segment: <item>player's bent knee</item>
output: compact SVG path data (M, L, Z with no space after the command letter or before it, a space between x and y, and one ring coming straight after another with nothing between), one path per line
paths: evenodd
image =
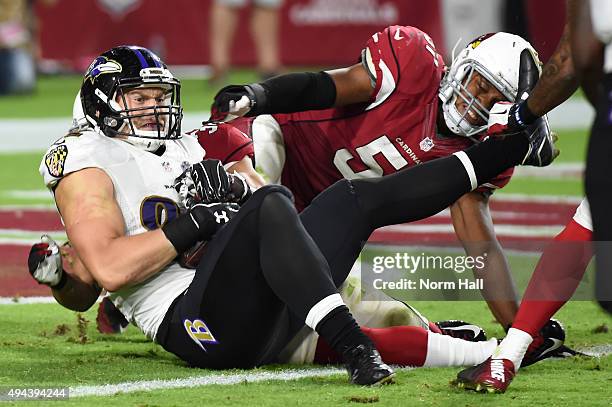
M251 198L263 199L267 195L273 193L277 193L283 195L293 201L293 195L289 189L284 186L280 185L265 185L254 192Z

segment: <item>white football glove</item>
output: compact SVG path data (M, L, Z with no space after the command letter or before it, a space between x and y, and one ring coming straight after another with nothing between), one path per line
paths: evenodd
M63 274L62 259L60 251L60 247L52 238L47 235L42 235L40 243L36 243L31 248L28 259L28 264L29 272L38 283L47 285L51 287L57 286L62 280Z

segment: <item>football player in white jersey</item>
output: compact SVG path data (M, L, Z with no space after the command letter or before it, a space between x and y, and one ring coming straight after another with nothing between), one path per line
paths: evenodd
M180 83L157 56L147 49L133 46L112 48L95 59L87 70L80 92L83 110L92 129L69 135L55 142L44 156L40 169L46 184L53 192L69 238L84 266L80 280L95 294L79 305L82 309L97 296L96 284L104 287L119 310L148 336L192 365L206 367L243 367L259 365L281 349L290 334L295 319L288 317L289 310L321 334L344 356L353 383L369 385L389 381L394 372L383 363L371 342L361 331L337 293L327 262L301 225L291 204L289 191L276 187L265 187L255 193L239 214L230 189L230 178L218 161L200 161L205 154L195 138L181 136ZM252 306L240 307L237 320L232 319L231 303L225 304L210 293L220 292L218 285L229 286L227 268L238 275L244 271L243 290L256 293ZM253 238L249 233L253 227L258 235L255 253L263 262L253 262L250 270L232 262L237 256L224 254L225 246ZM207 266L197 271L181 266L174 260L197 242L207 240ZM54 286L54 294L60 302L83 301L82 293L73 291L75 278L65 273ZM273 260L265 254L278 247L278 238L291 242L287 257ZM245 343L237 331L249 324L258 323L259 336ZM185 203L186 191L192 189L202 203L193 203L182 215L178 203ZM236 220L213 240L212 236L235 215ZM248 303L248 295L234 284L238 297ZM177 188L174 181L182 174L181 188ZM266 222L271 213L280 222ZM214 327L214 333L208 328L204 318ZM271 329L283 322L285 329Z

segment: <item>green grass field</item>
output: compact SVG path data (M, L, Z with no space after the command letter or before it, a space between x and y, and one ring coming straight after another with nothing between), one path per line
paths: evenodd
M70 400L71 405L92 405L161 406L197 403L204 405L285 405L289 403L300 405L323 405L348 403L350 398L376 398L381 405L411 404L442 406L458 403L462 405L535 405L608 405L612 400L608 391L612 377L612 355L600 358L560 360L538 364L521 371L507 394L499 396L470 394L451 388L449 383L459 368L401 370L396 384L376 389L358 388L348 385L343 374L287 382L273 381L226 386L214 385L205 387L130 393L112 396L77 398ZM220 372L189 368L158 346L149 342L132 326L121 336L103 336L95 331L95 315L91 310L83 315L90 323L78 323L75 314L57 305L0 305L0 319L2 325L0 357L3 367L0 373L0 386L34 386L38 387L100 385L142 380L183 378L216 375ZM559 318L565 321L570 338L568 342L571 346L584 347L610 343L612 338L610 333L593 334L594 329L611 321L591 302L572 302L559 313ZM483 302L415 302L415 306L434 320L455 317L465 318L486 328L490 335L501 336L501 330L491 319ZM282 372L287 366L272 366L264 371ZM234 374L240 371L228 371L223 374Z
M372 389L350 386L344 373L289 381L272 380L255 383L245 381L232 385L216 385L132 392L108 396L73 398L66 403L73 405L137 406L230 405L269 406L283 405L343 405L355 403L373 403L377 405L476 406L522 406L545 405L610 406L612 402L612 356L549 361L521 370L506 395L483 395L456 390L448 385L460 368L399 370L395 385ZM252 371L235 371L221 372L189 368L181 361L149 341L133 327L117 337L101 335L95 330L95 310L89 310L77 323L77 314L54 304L0 304L0 389L12 386L28 387L68 386L75 388L148 380L165 380L269 372L276 374L288 371L289 366L272 366ZM81 80L76 75L56 78L46 77L40 78L37 95L0 98L0 119L31 119L69 116L73 99ZM53 205L38 174L41 153L1 154L0 205ZM612 324L612 320L590 301L572 301L557 314L568 330L568 345L582 349L612 344L612 335L605 329ZM431 320L462 318L484 327L490 336L503 337L502 328L494 322L485 304L480 301L445 302L437 301L420 301L412 304ZM499 194L516 193L533 195L582 196L581 180L572 178L556 179L532 177L515 177ZM203 80L184 80L182 93L185 109L190 112L207 110L216 89L209 88ZM557 163L577 163L583 161L586 145L586 130L566 131L559 132L561 154ZM230 77L230 82L250 82L257 79L253 72L239 70ZM513 267L532 268L535 258L511 257ZM27 405L49 404L41 402L32 402ZM0 121L0 137L9 137L2 132Z

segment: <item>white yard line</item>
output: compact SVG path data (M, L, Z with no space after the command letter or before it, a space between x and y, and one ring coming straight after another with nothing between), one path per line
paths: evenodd
M333 368L304 369L290 369L278 372L260 371L255 371L251 373L225 374L214 374L206 376L184 378L180 379L127 382L115 384L98 385L71 387L69 391L69 397L102 396L108 396L120 393L130 393L140 391L148 391L164 389L187 388L215 385L229 385L245 383L253 383L272 380L283 381L289 381L312 377L336 375L346 375L346 370L339 368Z
M336 367L312 369L290 369L278 372L255 371L251 373L225 374L216 374L199 377L192 377L180 379L127 382L115 384L98 385L71 387L69 393L70 397L101 396L109 396L121 393L129 393L141 391L151 391L163 389L188 388L215 385L230 385L242 383L253 383L272 380L281 381L289 381L312 377L339 375L346 375L346 370ZM600 357L612 354L612 344L606 344L580 349L580 351L592 356ZM410 370L414 368L396 368L396 370Z

